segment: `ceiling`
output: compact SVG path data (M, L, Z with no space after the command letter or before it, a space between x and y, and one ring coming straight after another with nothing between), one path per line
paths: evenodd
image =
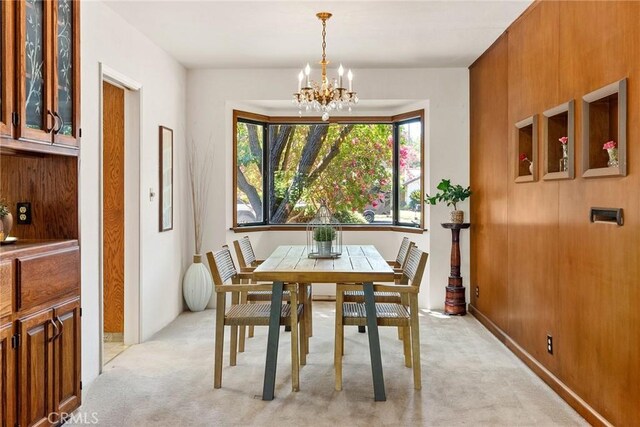
M315 16L316 11L329 11L334 15L327 23L327 57L334 65L341 62L350 68L408 68L431 67L467 67L531 4L530 0L496 1L467 0L459 1L251 1L107 1L107 5L188 68L301 68L307 62L314 63L321 59L321 25Z

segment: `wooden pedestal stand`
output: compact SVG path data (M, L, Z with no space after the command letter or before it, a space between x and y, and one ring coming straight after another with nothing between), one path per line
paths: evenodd
M451 230L452 234L451 261L451 271L446 289L445 310L445 314L450 315L466 315L465 287L462 285L463 281L460 272L460 256L459 237L461 229L468 229L471 223L464 223L460 224L452 223L442 223L443 227Z

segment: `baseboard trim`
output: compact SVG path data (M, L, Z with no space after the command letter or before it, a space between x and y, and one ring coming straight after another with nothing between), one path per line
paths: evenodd
M558 378L533 357L510 337L486 316L475 308L473 305L469 304L468 311L514 354L520 359L539 377L548 385L564 400L582 416L586 421L595 426L614 426Z

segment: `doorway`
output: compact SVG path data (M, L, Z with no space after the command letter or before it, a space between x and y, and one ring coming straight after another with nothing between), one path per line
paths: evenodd
M140 136L141 86L101 64L100 93L101 128L100 151L101 158L100 189L101 212L100 227L100 263L101 267L100 282L100 370L128 347L139 342L140 335L140 193Z
M125 181L124 169L125 115L125 90L104 80L103 85L103 221L103 347L103 365L109 362L125 349L124 338L124 324L125 248L124 244L125 234L125 199L124 195Z

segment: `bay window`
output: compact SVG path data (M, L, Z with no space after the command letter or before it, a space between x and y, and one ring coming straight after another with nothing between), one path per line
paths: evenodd
M299 226L310 221L323 200L340 223L352 227L379 227L402 226L422 228L423 110L396 117L335 118L330 122L316 122L294 118L272 118L234 111L234 227L253 226Z

